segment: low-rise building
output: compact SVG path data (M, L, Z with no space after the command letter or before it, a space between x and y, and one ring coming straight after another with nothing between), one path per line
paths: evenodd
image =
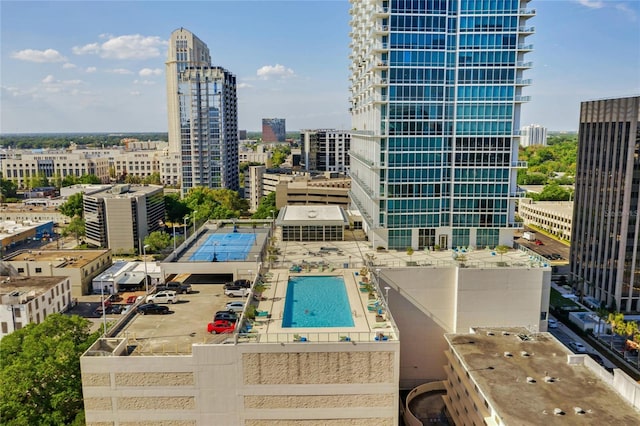
M64 311L72 302L70 278L62 276L50 277L29 277L0 275L0 338L31 323L38 324L44 321L48 315Z
M573 212L573 201L535 201L528 198L524 198L519 201L518 208L518 213L523 220L525 226L534 226L567 241L571 241L572 218Z
M336 205L346 209L350 206L350 201L349 194L351 179L347 177L326 178L323 176L316 176L312 178L308 177L303 180L298 180L290 182L283 182L276 185L276 207L279 209L287 205Z
M0 254L3 255L7 249L17 249L25 245L30 241L38 241L44 239L52 238L54 231L54 225L53 221L46 221L38 222L27 220L16 221L12 220L2 220L0 223ZM20 213L16 216L22 216Z
M112 265L112 257L111 250L20 250L3 259L4 263L23 277L69 277L71 285L71 293L73 298L92 293L91 285L93 278Z
M588 424L628 425L640 423L640 403L637 396L640 392L640 385L620 370L614 370L612 375L585 354L573 354L550 334L533 332L525 328L486 328L474 328L471 332L445 335L448 344L445 386L448 394L444 397L448 412L456 425L522 425L526 424L545 425Z

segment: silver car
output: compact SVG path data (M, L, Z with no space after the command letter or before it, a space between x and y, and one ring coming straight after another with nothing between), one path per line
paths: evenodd
M170 304L179 302L178 296L175 291L165 290L152 295L149 295L146 300L147 303L152 303L161 304L166 303Z
M230 311L238 313L242 312L244 310L245 304L244 302L230 302L225 305L225 310Z

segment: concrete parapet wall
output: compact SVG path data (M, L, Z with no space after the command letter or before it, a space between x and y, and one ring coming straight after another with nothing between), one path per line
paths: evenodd
M86 373L82 375L82 379L83 387L94 386L110 386L110 374L108 373L98 374L100 373Z
M195 398L187 396L183 397L171 396L173 397L162 397L154 396L152 397L134 397L118 398L117 403L120 410L146 410L150 409L159 410L175 409L190 410L195 408Z
M394 394L359 394L357 395L291 395L275 396L265 395L245 396L244 401L244 405L245 409L262 409L297 408L332 408L373 407L392 406L394 403Z
M193 372L164 372L150 373L115 373L115 386L160 386L164 387L177 386L192 386L195 382Z
M373 425L380 426L394 426L394 422L392 418L363 419L359 418L354 418L352 419L345 419L325 420L321 421L323 426L369 426ZM317 420L245 420L245 426L314 426L318 425Z
M243 359L244 385L285 384L342 384L365 383L387 383L392 381L395 363L395 352L334 352L300 353L244 353Z

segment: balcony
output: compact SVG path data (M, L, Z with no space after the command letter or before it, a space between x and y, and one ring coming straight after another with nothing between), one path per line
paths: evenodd
M532 51L533 49L533 44L519 44L516 48L520 51Z
M511 163L511 167L516 168L524 168L526 169L528 167L528 163L525 161L516 161Z
M379 61L375 63L374 62L373 68L376 69L384 69L388 68L388 61Z
M521 16L526 16L531 17L536 15L536 10L534 9L521 9L520 8L519 13Z
M384 51L388 51L389 49L389 43L384 43L380 42L382 43L376 43L373 48L373 50L377 52Z
M518 86L527 86L532 84L532 80L530 79L517 79L515 83L517 87Z
M516 63L516 67L522 69L527 69L532 67L533 65L534 64L530 61L526 61L528 62L518 62Z
M375 28L375 32L381 34L388 34L389 32L389 26L387 25L377 25Z
M375 16L378 17L386 17L388 16L390 12L388 7L376 7L374 13Z
M383 95L379 94L371 97L371 100L375 103L384 103L388 101L388 95Z
M374 86L385 86L388 84L388 80L386 79L375 79L373 83Z
M523 102L528 102L531 100L531 96L515 96L514 98L514 102L518 103Z
M535 27L527 27L523 26L518 28L518 31L521 33L533 34L535 31Z

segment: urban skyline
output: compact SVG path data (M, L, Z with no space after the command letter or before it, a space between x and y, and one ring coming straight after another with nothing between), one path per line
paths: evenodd
M285 118L290 129L319 128L350 129L348 97L349 2L343 1L280 2L200 2L198 17L176 2L145 3L10 2L4 1L0 3L2 24L1 68L2 85L0 133L78 132L128 132L167 131L166 95L163 86L168 34L177 28L188 28L204 40L208 40L213 62L223 64L238 76L239 129L260 130L261 119L268 116ZM637 53L637 21L640 14L640 3L631 1L596 1L580 0L550 1L534 0L529 5L538 11L531 23L537 31L530 41L534 45L532 78L535 84L524 92L532 97L532 102L523 107L521 122L541 124L551 131L577 129L579 102L592 99L629 95L640 92L640 80L636 71L640 66L640 57ZM212 16L224 16L215 27L208 24ZM585 29L600 28L598 32Z

